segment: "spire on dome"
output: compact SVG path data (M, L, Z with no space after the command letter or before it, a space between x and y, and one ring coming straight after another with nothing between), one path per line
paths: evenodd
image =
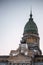
M30 14L30 18L32 18L32 9L31 7Z

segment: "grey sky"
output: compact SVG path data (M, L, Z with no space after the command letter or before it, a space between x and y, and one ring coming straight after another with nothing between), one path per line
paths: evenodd
M32 8L33 18L38 27L40 39L40 47L42 51L43 49L43 0L0 0L0 54L9 54L11 49L17 49L20 43L21 38L22 38L24 27L29 18L31 6Z

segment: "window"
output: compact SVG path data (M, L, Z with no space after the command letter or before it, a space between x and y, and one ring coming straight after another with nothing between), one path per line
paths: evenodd
M37 39L32 37L27 39L27 43L30 43L37 42Z

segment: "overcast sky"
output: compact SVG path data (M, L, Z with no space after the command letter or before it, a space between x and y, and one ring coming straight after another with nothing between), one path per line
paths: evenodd
M4 55L2 54L6 55L4 54L8 55L10 52L10 50L14 50L17 49L20 43L21 37L22 39L24 27L26 23L29 19L30 15L29 17L31 8L32 6L32 12L34 21L37 25L39 33L40 39L40 47L43 52L43 0L0 0L0 55Z

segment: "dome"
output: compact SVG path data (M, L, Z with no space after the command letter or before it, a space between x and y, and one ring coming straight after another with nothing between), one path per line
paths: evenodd
M38 34L38 30L37 26L33 20L32 15L32 14L31 12L29 20L26 24L24 28L24 34L30 33L37 34Z

